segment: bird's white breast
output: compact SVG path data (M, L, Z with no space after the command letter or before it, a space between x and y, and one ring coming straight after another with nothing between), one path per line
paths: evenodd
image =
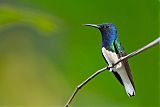
M119 59L116 53L114 52L113 52L106 50L103 46L102 51L103 55L107 61L110 66L118 61ZM114 67L117 69L123 66L122 65L121 63L118 64ZM114 70L115 72L114 68L112 69L111 70L111 71Z
M129 96L131 95L135 95L135 91L133 86L129 78L125 68L123 64L121 63L118 64L113 68L110 69L110 71L113 71L118 73L121 78L124 85L126 91ZM113 52L106 50L103 46L102 51L103 55L107 61L110 66L114 63L116 63L118 61L118 57L116 53L114 52Z

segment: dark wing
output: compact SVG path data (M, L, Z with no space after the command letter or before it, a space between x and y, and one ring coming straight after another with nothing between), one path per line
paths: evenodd
M117 39L114 41L114 45L115 51L119 58L125 56L126 56L125 50L124 49L118 40ZM123 62L122 60L122 65L123 63L126 70L128 76L135 90L135 88L134 83L132 77L132 76L130 68L128 61L129 60L124 60ZM118 73L113 72L115 76L119 81L123 86L122 80Z
M132 76L130 68L128 61L129 60L124 60L122 63L124 64L127 74L134 88L135 90L135 88ZM126 56L127 55L123 49L122 54L122 56Z

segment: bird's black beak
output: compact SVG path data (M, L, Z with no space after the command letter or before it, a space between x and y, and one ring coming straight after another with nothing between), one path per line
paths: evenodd
M86 26L90 26L95 28L99 28L101 27L95 24L83 24Z

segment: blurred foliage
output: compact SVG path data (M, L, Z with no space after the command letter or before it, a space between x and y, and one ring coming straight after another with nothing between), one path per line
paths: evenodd
M117 26L119 38L128 54L129 53L145 45L158 37L159 33L158 17L159 11L158 4L160 3L156 0L100 0L88 0L84 1L64 0L61 1L57 0L0 0L0 71L0 107L63 107L76 86L94 72L99 69L107 65L101 55L101 38L98 30L82 26L82 24L89 23L98 23L111 22ZM98 76L83 88L75 98L71 104L71 107L153 107L159 107L159 60L159 47L158 45L130 59L129 60L136 88L136 96L131 98L128 97L124 89L115 78L112 73L107 72L107 71Z
M54 22L53 17L49 16L49 15L38 12L31 9L19 8L15 6L7 5L0 5L0 26L3 27L10 25L14 25L19 23L20 24L30 25L32 27L37 29L43 33L50 33L54 31L56 27L55 20Z

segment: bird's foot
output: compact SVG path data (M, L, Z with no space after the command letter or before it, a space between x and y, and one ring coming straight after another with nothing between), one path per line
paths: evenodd
M122 67L122 63L121 62L117 64L117 66L116 64L114 68L117 69L121 68Z

